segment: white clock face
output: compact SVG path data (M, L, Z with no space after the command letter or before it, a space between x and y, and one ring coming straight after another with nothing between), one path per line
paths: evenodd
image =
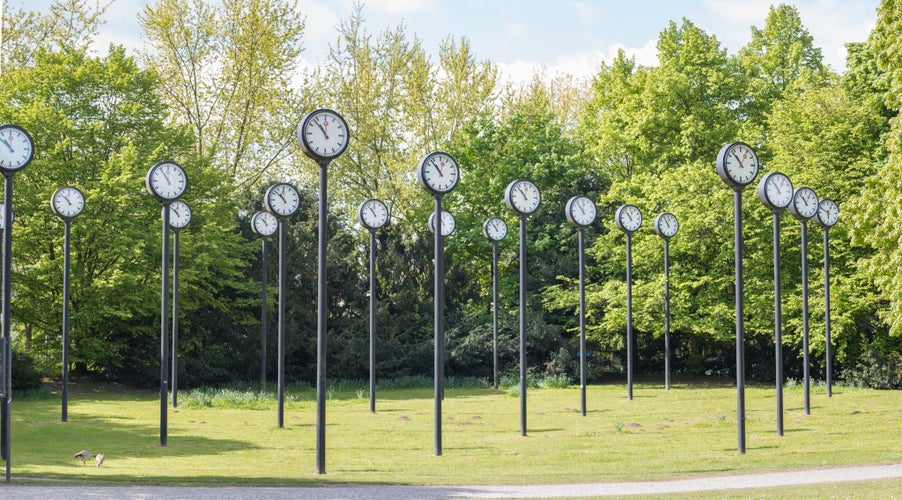
M741 142L727 144L718 155L718 173L722 176L723 180L732 186L737 187L742 187L752 182L757 175L759 166L757 155L751 147Z
M789 206L792 200L793 188L791 181L786 175L779 172L773 172L764 176L759 184L759 198L766 206L772 210L779 211Z
M441 213L441 236L450 236L454 231L456 222L452 214L443 210ZM428 223L428 225L430 232L435 233L435 213L433 212L430 216Z
M84 197L80 190L74 187L66 186L56 190L51 199L51 203L54 213L63 218L73 218L82 212L84 205Z
M320 109L310 113L306 116L298 130L298 139L307 154L315 159L326 159L330 160L339 157L346 149L349 142L349 133L347 125L343 118L336 112L326 109Z
M29 164L32 160L34 151L32 137L23 129L14 125L4 125L0 127L0 167L3 171L12 172L20 170Z
M382 201L375 199L365 201L360 207L358 213L360 222L369 229L376 229L382 227L388 222L389 216L389 211L387 206Z
M826 198L819 201L817 211L814 217L816 222L823 227L828 228L833 226L837 223L839 214L838 206L831 200Z
M675 235L680 227L677 219L673 214L667 213L662 213L655 218L654 223L654 228L657 234L665 238L669 238Z
M490 241L497 242L502 240L506 237L508 230L506 223L499 217L491 217L486 220L483 226L483 233Z
M278 228L278 220L274 215L266 211L260 211L255 213L251 221L251 227L253 232L263 237L268 237L274 234Z
M615 214L615 223L622 231L630 233L635 232L641 226L642 218L641 213L637 207L628 204L620 207Z
M184 201L177 200L169 205L169 225L174 229L181 229L187 226L191 219L191 211L189 206Z
M417 176L418 180L422 186L432 193L441 194L449 192L455 188L460 178L460 171L456 161L451 155L443 152L429 153L421 162L417 170Z
M569 200L565 208L565 214L569 222L574 225L583 227L591 225L594 221L597 213L595 204L592 200L585 196L580 195L574 197Z
M541 195L535 184L528 180L520 179L512 182L508 185L505 195L505 201L509 209L521 215L528 215L536 211L540 204L541 200Z
M276 183L267 190L265 197L265 205L267 210L274 215L279 216L288 216L294 214L299 207L300 199L299 192L292 185L285 183Z
M180 165L169 161L156 164L148 172L146 180L146 186L149 192L155 196L163 200L173 200L179 198L185 191L187 187L187 178L185 172Z
M792 215L801 220L808 220L816 214L818 209L818 199L815 193L812 189L806 187L802 187L795 190L789 208Z

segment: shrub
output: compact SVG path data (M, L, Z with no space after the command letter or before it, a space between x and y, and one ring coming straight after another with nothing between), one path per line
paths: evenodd
M843 376L846 382L854 386L862 386L885 390L894 389L902 389L902 355L898 352L890 352L884 355L870 347L859 360L854 368L846 371Z
M12 349L12 377L11 384L13 392L28 393L37 392L44 388L43 377L42 373L38 370L33 359L29 353Z

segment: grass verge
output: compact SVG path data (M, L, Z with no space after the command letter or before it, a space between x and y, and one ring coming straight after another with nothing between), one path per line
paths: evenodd
M60 422L60 399L44 397L12 402L12 472L16 481L55 481L98 484L233 485L300 485L334 483L411 484L512 484L655 480L706 475L902 461L902 392L836 387L831 399L815 386L812 393L810 416L803 413L801 387L784 389L784 437L777 436L774 391L769 387L746 387L746 454L737 453L736 390L730 386L674 384L669 392L657 385L637 384L630 402L624 385L589 386L587 417L580 416L578 387L534 389L528 392L527 437L519 434L519 399L500 389L447 389L443 408L442 457L434 456L434 405L431 388L383 390L377 393L377 412L370 415L368 396L353 388L333 390L327 405L326 475L315 474L315 405L313 388L295 388L285 400L285 428L278 428L275 400L248 396L248 404L167 406L168 446L160 447L160 393L129 391L83 392L69 397L69 422ZM71 456L82 448L106 454L104 468L86 467Z

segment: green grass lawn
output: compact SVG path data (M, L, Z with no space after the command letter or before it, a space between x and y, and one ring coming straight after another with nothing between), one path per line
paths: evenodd
M332 392L327 405L326 475L315 474L315 405L313 388L293 394L285 406L285 428L278 428L275 400L254 403L255 409L182 406L168 409L168 447L159 447L160 409L159 392L80 388L69 393L69 422L61 423L59 397L12 400L12 474L15 481L48 480L102 484L233 485L301 485L327 483L448 484L513 484L653 480L696 476L902 461L902 392L836 387L828 399L822 386L812 388L811 415L804 415L801 386L784 389L785 435L777 437L774 388L754 385L746 389L746 454L737 452L736 389L725 385L676 384L667 392L660 385L636 384L632 401L626 400L626 385L600 385L588 387L588 416L579 413L579 389L531 389L528 393L528 437L519 436L519 398L499 389L447 389L443 409L443 456L435 457L432 389L391 390L378 393L376 415L369 414L368 395L350 390ZM84 466L72 455L83 448L106 454L105 467Z

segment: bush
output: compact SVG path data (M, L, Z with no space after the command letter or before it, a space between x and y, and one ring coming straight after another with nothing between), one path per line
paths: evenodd
M886 354L882 354L873 348L869 348L857 363L855 368L846 371L843 376L846 382L854 386L861 386L887 390L892 389L902 389L902 355L898 352L890 352Z
M30 393L39 391L44 388L43 377L42 373L37 369L34 360L30 354L13 349L12 352L12 377L11 384L13 392L26 393Z

